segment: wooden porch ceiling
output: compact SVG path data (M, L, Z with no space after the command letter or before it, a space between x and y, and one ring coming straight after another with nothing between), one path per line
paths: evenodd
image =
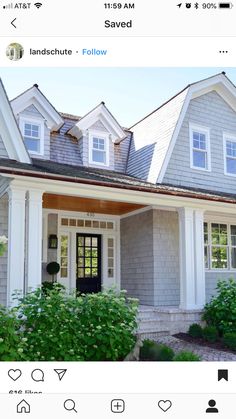
M69 211L96 213L115 215L122 215L145 207L141 205L118 202L92 199L61 195L53 194L49 194L45 193L43 196L43 208L48 209L53 209Z

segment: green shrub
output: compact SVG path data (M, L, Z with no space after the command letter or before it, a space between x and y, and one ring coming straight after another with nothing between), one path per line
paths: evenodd
M188 332L189 335L194 338L201 338L203 333L202 327L198 324L196 323L191 325L190 326Z
M118 294L113 291L108 291L103 293L82 295L78 297L74 295L68 295L54 287L51 291L48 290L46 294L40 289L23 297L20 304L19 309L22 315L21 328L27 340L24 347L24 359L31 361L92 361L123 360L133 347L136 341L135 334L136 327L137 305L136 300L127 299L123 293Z
M228 332L236 332L236 284L235 280L231 278L229 281L218 281L217 287L218 295L211 300L210 303L206 304L204 311L203 319L210 325L216 326L221 336Z
M230 332L226 333L223 337L223 342L228 348L232 350L236 350L236 333L234 332Z
M57 292L65 291L65 286L59 283L47 281L44 281L42 284L42 290L44 294L48 294L49 291L54 290L52 289L59 291Z
M165 345L157 344L156 342L149 340L144 340L143 345L140 349L140 360L145 361L172 361L174 356L174 353L172 349Z
M197 355L190 351L183 351L181 352L180 352L175 356L173 360L176 361L184 361L182 362L191 361L201 361L201 360L200 356Z
M218 339L218 332L216 327L214 326L206 326L202 331L203 338L207 340L209 342L213 343L217 341Z
M22 345L24 345L24 341L23 336L20 330L20 325L16 315L16 311L13 309L7 309L1 306L0 307L0 361L18 361L22 360L22 351L23 353Z

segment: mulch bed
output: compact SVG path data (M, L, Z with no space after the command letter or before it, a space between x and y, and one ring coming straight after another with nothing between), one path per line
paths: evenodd
M196 344L205 347L207 347L218 350L234 354L236 354L236 351L231 350L224 345L221 341L218 341L214 343L211 343L207 341L202 338L194 338L189 335L186 333L180 333L173 335L173 336L183 341L185 341L192 344Z

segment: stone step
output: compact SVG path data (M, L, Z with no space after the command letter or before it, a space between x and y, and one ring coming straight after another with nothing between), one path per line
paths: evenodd
M148 320L145 319L145 320L140 321L138 325L138 330L145 330L156 329L157 331L162 330L166 330L166 322L154 319Z
M142 340L148 339L153 340L157 340L161 337L168 336L170 335L169 331L159 331L151 330L147 332L138 332L138 337Z

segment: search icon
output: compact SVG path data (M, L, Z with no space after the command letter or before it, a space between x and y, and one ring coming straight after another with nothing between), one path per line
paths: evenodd
M74 412L78 413L76 409L75 408L76 405L74 400L70 399L68 399L64 402L64 406L65 410L70 411L76 411Z

